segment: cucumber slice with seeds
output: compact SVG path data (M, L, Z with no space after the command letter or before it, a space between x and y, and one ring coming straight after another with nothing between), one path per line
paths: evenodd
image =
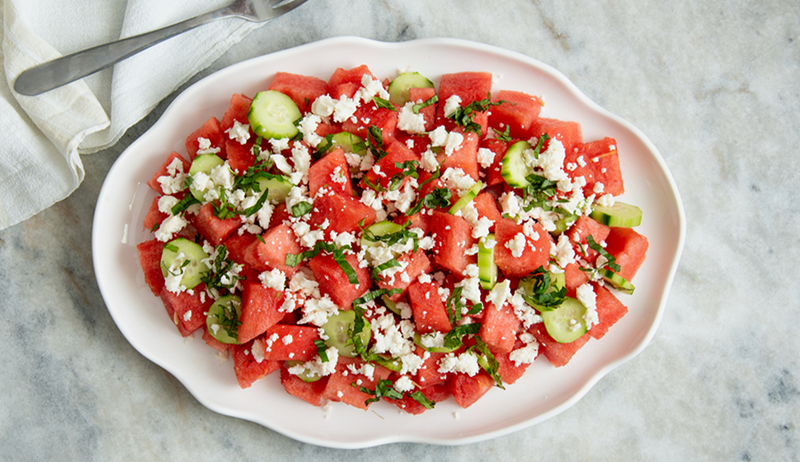
M202 173L208 176L214 168L224 164L224 160L215 154L208 153L196 156L191 165L188 174L192 177L198 173ZM192 195L201 202L204 200L206 189L198 190L193 182L189 188Z
M178 238L166 243L163 249L160 262L161 266L162 274L166 279L169 276L180 276L180 285L188 289L192 289L201 283L203 277L208 273L209 269L202 261L208 258L208 254L204 251L200 245L185 238Z
M209 334L221 343L230 344L239 344L238 337L238 326L241 324L239 320L241 315L241 297L234 295L225 295L216 300L209 308L206 320L206 324Z
M331 143L333 148L340 147L343 151L357 154L363 157L366 155L366 145L361 137L348 132L339 132L331 136Z
M248 113L248 120L255 134L266 139L294 138L299 131L294 123L303 117L297 106L289 96L274 90L269 90L256 93Z
M611 207L596 205L590 216L595 220L607 226L618 227L632 228L640 225L642 220L642 211L639 207L629 204L621 202L617 202Z
M487 290L491 290L496 284L498 273L498 268L494 258L494 245L490 247L486 247L485 242L496 240L494 234L489 233L485 238L480 240L478 244L478 251L477 260L479 271L479 278L482 289Z
M293 185L287 176L279 175L270 175L268 176L261 177L257 180L261 192L267 189L269 190L267 197L268 200L272 202L284 202L289 192Z
M402 230L404 226L388 221L382 221L373 224L366 228L365 229L361 239L361 248L372 247L378 245L378 241L372 240L367 237L370 233L375 236L382 236L396 233Z
M559 307L553 310L540 312L547 332L550 336L559 343L570 343L576 340L588 331L584 318L587 308L576 299L569 297L568 296Z
M525 151L532 149L531 145L525 141L520 141L510 146L503 158L501 162L501 174L507 184L515 188L526 188L531 183L525 178L533 172L525 161Z
M337 348L339 356L356 357L355 346L351 343L347 344L350 339L348 332L354 328L356 313L352 309L345 311L341 311L335 315L331 316L322 327L326 337L325 343L327 347L333 347ZM371 337L370 323L365 320L364 327L359 335L359 337L363 345L367 345Z
M389 85L388 90L390 97L390 101L395 104L401 106L405 105L410 99L408 90L411 88L433 88L434 84L428 79L417 72L406 72L393 79Z

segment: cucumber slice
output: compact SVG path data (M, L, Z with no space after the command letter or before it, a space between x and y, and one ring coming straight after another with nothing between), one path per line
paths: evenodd
M479 243L477 260L479 271L479 278L482 289L487 290L491 290L496 284L498 273L498 268L494 258L494 246L487 248L483 243L491 240L495 240L495 235L490 233L483 239Z
M209 175L214 168L224 164L224 160L214 154L203 154L195 157L189 170L188 174L192 176L198 173L202 173ZM192 183L189 188L192 195L197 199L202 202L206 191L205 189L201 190L195 189L195 187Z
M315 373L311 373L307 368L301 373L296 376L307 383L315 382L321 379L322 377ZM289 368L305 363L302 361L294 360L290 360L286 362L287 368Z
M178 238L166 243L163 249L160 262L161 266L162 274L165 278L171 273L174 276L181 275L180 284L188 289L192 289L202 282L202 277L209 272L209 268L201 261L208 258L208 254L204 251L200 245L185 238Z
M605 225L615 227L622 227L629 228L639 226L642 220L642 211L639 207L629 204L621 202L617 202L611 207L596 205L590 216L595 220Z
M376 236L382 236L392 234L402 230L404 226L388 221L382 221L373 224L366 228L362 236L361 243L361 248L372 247L378 245L378 241L373 240L368 237L369 234Z
M448 211L452 215L453 215L462 209L478 195L483 188L484 184L480 181L478 181L454 203Z
M332 148L340 147L343 151L357 154L363 157L366 155L366 145L361 137L348 132L341 132L332 135L331 140Z
M587 308L576 299L567 297L559 307L553 310L540 312L547 332L550 336L559 343L570 343L576 340L588 331L584 318Z
M600 268L599 273L605 281L609 282L614 288L624 293L629 294L633 294L635 288L633 284L618 274L607 268Z
M550 306L542 305L530 302L530 297L534 292L534 282L538 276L529 276L520 280L519 286L529 298L525 301L539 312L550 311L557 308L557 306ZM549 285L543 294L547 294L558 291L565 287L565 273L561 272L561 273L548 272L549 278Z
M393 313L399 316L401 316L401 311L397 306L395 302L391 300L391 298L386 295L381 295L381 299L383 302L385 307Z
M434 84L428 79L417 72L407 72L401 74L393 80L389 85L388 90L390 97L390 101L395 104L401 106L405 105L410 99L408 90L411 88L433 88Z
M266 139L294 138L299 130L294 123L303 117L297 106L289 96L274 90L268 90L257 93L252 102L248 114L248 121L255 134Z
M234 295L224 295L217 300L209 307L206 320L206 324L209 334L221 343L232 344L239 344L238 337L238 326L242 323L240 322L241 312L241 297Z
M374 361L378 364L392 371L397 372L401 371L403 366L402 361L398 358L393 358L389 355L376 355Z
M275 175L267 174L268 176L259 177L257 181L262 193L265 189L269 190L267 197L267 200L274 202L284 202L289 193L289 192L293 185L287 176L279 175Z
M525 161L525 151L532 149L531 145L525 141L520 141L510 146L503 158L501 162L501 174L507 184L515 188L522 188L527 187L531 183L525 178L533 172Z
M356 357L355 347L352 343L348 344L350 339L349 332L354 327L356 315L355 310L342 311L330 317L322 327L326 337L325 344L329 347L333 347L337 348L339 356ZM363 345L367 345L371 337L370 323L365 320L364 326L359 336Z
M555 222L556 229L550 233L553 235L558 236L566 231L579 217L578 215L574 215L570 214L562 217Z

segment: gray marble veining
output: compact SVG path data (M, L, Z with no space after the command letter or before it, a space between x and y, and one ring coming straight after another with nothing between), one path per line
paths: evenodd
M487 442L455 447L397 444L355 451L339 451L303 444L251 423L215 414L198 403L175 378L137 353L122 336L106 310L93 275L90 245L94 204L105 176L117 156L155 121L170 101L165 101L111 149L84 157L86 180L72 196L23 223L0 233L0 348L0 460L400 460L528 460L532 455L549 460L800 460L800 339L796 328L800 307L800 245L800 181L800 6L790 1L675 2L633 1L566 2L538 1L385 2L312 0L306 6L255 31L197 78L243 59L332 36L355 35L392 42L428 37L455 37L483 42L527 54L559 69L593 100L639 127L659 149L676 179L686 209L688 233L683 257L658 334L641 355L604 377L576 406L542 424Z

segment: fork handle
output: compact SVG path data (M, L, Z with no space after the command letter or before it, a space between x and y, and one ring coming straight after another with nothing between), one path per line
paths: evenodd
M167 39L217 19L228 16L227 7L223 8L153 31L119 40L100 45L46 62L22 72L15 81L14 90L21 95L34 96L69 83L95 73Z

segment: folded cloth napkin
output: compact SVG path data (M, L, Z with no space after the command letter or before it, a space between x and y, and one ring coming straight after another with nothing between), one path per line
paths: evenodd
M93 76L34 97L19 95L13 91L13 83L21 72L37 64L95 45L157 29L226 5L230 0L184 0L177 2L158 0L95 0L88 2L54 2L50 0L1 0L3 29L1 58L5 77L0 85L0 230L19 223L70 195L85 177L80 155L98 151L114 144L126 130L140 120L163 99L198 72L207 67L230 47L262 24L235 19L226 19L213 22L156 45Z

